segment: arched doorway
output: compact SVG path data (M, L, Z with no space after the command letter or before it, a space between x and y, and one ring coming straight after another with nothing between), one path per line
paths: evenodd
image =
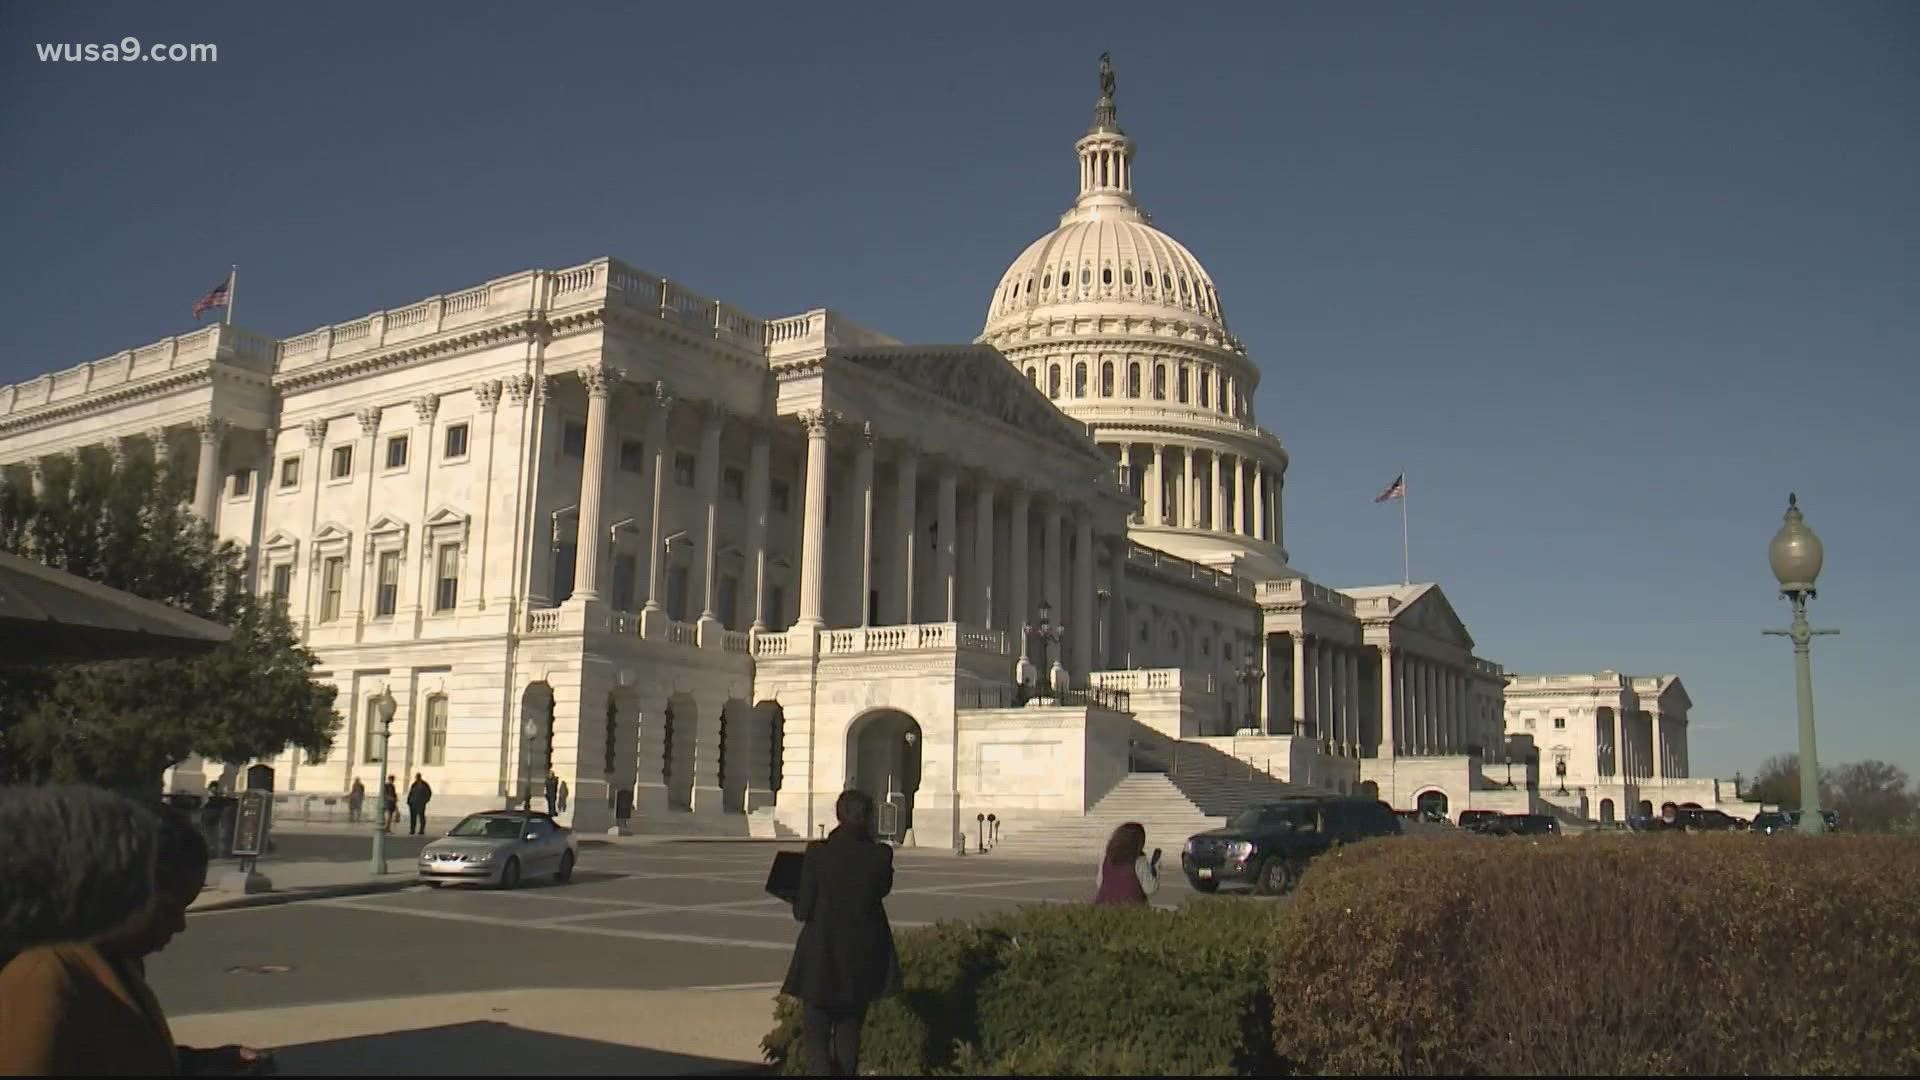
M924 743L920 726L911 716L894 709L880 709L856 719L848 729L845 786L866 791L881 807L891 801L898 809L896 813L881 812L882 839L901 840L913 826L914 799L920 784Z
M1436 821L1447 819L1449 815L1449 801L1445 792L1435 789L1421 792L1416 799L1416 809L1422 819Z
M1603 824L1612 824L1615 820L1615 805L1612 799L1608 798L1600 801L1600 819Z
M718 752L718 781L722 790L724 812L743 813L747 808L747 793L754 770L751 764L756 747L754 731L757 726L757 717L746 703L738 699L729 699L722 708Z
M544 778L552 765L554 697L551 687L544 680L529 684L523 693L521 703L521 723L514 736L518 743L520 767L514 782L520 800L531 808L534 792L544 791Z
M698 727L698 710L691 696L681 693L670 698L663 713L663 744L662 779L666 789L668 809L692 810L696 738Z
M747 779L749 791L749 810L758 808L753 793L762 792L776 796L782 787L784 752L784 711L779 702L770 699L759 702L753 709L752 739L754 743L754 750L748 759L750 774Z

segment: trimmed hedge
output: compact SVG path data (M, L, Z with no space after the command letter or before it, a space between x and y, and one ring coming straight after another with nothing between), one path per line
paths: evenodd
M1913 1074L1920 1071L1920 844L1897 838L1833 836L1822 838L1681 834L1525 842L1470 837L1366 846L1316 866L1294 902L1281 911L1272 938L1275 1049L1304 1073L1381 1075Z
M1273 921L1270 904L1223 899L1198 902L1179 912L1070 905L1041 906L988 917L975 924L948 923L898 934L905 992L872 1008L863 1039L861 1072L883 1075L1232 1075L1273 1070L1263 946ZM784 998L776 1009L776 1028L762 1041L770 1062L788 1075L804 1073L797 1006Z
M880 1075L1391 1075L1920 1074L1920 842L1902 838L1681 834L1529 840L1462 836L1362 843L1316 861L1290 901L1203 897L1177 913L1070 905L1039 907L899 934L905 993L875 1005L868 1017L860 1071ZM803 1073L797 1006L783 999L764 1044L769 1061L788 1074Z

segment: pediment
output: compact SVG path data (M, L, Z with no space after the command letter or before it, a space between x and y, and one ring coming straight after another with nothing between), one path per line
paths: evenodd
M996 349L980 346L902 347L834 351L829 356L896 379L988 418L1037 436L1091 460L1104 461L1083 425L1062 413L1040 390L1025 379Z
M369 537L383 537L396 534L404 537L409 527L408 523L390 515L382 515L369 524L367 532Z
M425 523L427 528L433 528L459 526L466 524L469 519L469 514L450 506L442 505L431 513L427 518Z
M316 547L329 544L346 544L351 542L352 536L352 530L336 522L329 522L322 525L315 533L312 542Z
M1474 643L1465 625L1437 585L1429 585L1394 617L1395 623L1418 631L1430 637L1451 642L1471 651Z
M275 529L262 542L262 547L265 551L278 554L283 553L290 554L297 553L300 542L298 538L282 530Z

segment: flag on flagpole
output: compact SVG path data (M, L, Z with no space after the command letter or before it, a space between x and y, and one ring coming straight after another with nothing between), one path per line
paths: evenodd
M1375 503L1382 503L1399 499L1404 499L1406 495L1406 485L1403 473L1395 478L1375 499Z
M215 308L224 308L228 305L231 285L231 277L218 285L196 303L193 308L193 317L197 323L202 314Z

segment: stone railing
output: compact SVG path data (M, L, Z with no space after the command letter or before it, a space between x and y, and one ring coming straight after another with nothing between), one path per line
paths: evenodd
M1089 674L1090 683L1097 687L1135 692L1148 691L1179 690L1182 686L1182 670L1177 668L1164 669L1143 669L1112 671L1097 671Z
M1008 655L1006 636L1002 631L977 628L955 623L936 623L829 630L822 635L822 653L828 655L844 655L927 650L958 650Z
M765 347L770 358L776 360L791 356L815 353L834 347L877 347L899 345L900 341L860 325L845 317L827 309L815 309L805 313L771 321L765 324L764 335Z
M785 632L778 633L762 633L754 636L752 642L752 655L759 657L775 657L788 655L790 648L789 634Z
M1356 602L1354 598L1335 589L1316 584L1304 578L1265 580L1258 584L1257 595L1261 601L1305 603L1317 603L1349 612L1356 612Z
M1560 675L1512 675L1508 684L1510 689L1581 688L1616 689L1623 686L1622 675L1612 672Z
M530 609L526 614L526 634L545 634L561 632L561 623L562 609L558 608Z
M276 348L275 341L233 326L215 325L46 375L0 388L0 417L87 398L91 395L192 369L208 367L216 358L264 373L271 370Z
M1472 670L1480 674L1496 678L1504 678L1505 673L1502 665L1473 656L1470 660Z
M1139 544L1129 544L1127 559L1130 564L1150 568L1167 577L1177 580L1187 580L1201 586L1236 595L1251 598L1255 595L1255 583Z
M621 635L638 634L640 630L640 621L638 616L632 613L624 611L615 611L610 613L608 621L608 628L612 633Z
M698 634L696 625L691 623L676 621L667 621L666 626L665 640L670 644L693 645L697 644Z
M752 647L752 636L746 632L724 631L722 637L723 652L731 654L750 654Z

